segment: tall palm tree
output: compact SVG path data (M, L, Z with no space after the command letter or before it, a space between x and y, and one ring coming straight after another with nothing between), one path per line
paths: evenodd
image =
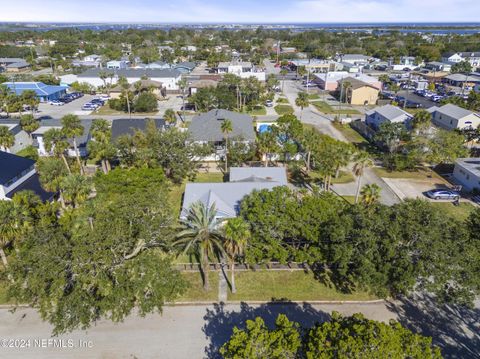
M7 126L0 126L0 150L2 150L6 152L8 152L9 148L13 146L15 142L15 136L12 134Z
M235 259L239 256L243 255L246 246L251 235L248 224L240 217L236 217L228 220L224 228L225 238L224 245L224 249L226 253L230 260L231 268L231 283L232 293L236 293L235 279L234 275L235 265Z
M257 149L260 155L264 155L264 167L268 167L269 155L279 150L279 147L277 143L277 139L275 135L270 131L260 133L257 137Z
M186 78L183 77L179 80L178 85L182 93L182 121L185 122L185 100L186 90L188 87L188 83L186 79Z
M17 221L16 214L14 210L13 202L9 201L0 201L0 257L5 268L9 267L8 266L8 262L5 250L12 242L16 238L20 231L17 225Z
M286 77L287 73L288 75L288 70L284 69L283 68L280 72L280 73L282 76L282 93L284 90L284 85Z
M76 158L78 165L80 169L80 174L84 174L83 167L80 160L80 153L79 153L76 139L84 134L84 129L78 116L70 114L62 117L61 122L63 127L62 130L66 137L72 139Z
M193 253L200 258L200 266L203 273L204 281L204 291L210 291L209 280L209 258L214 257L220 259L224 252L222 241L223 237L219 227L222 221L216 218L216 211L214 203L210 208L200 201L192 204L187 213L187 217L181 220L182 230L177 235L177 240L173 243L174 247L179 247L185 253Z
M356 177L357 175L357 186L355 198L355 203L358 203L359 193L360 195L361 182L364 172L365 168L372 167L373 165L373 161L370 157L368 153L364 151L360 151L362 152L358 152L354 158L354 163L353 172Z
M228 136L233 130L233 125L231 120L227 119L226 119L222 122L221 126L221 130L224 136L225 142L225 172L229 171L228 170Z
M37 130L40 126L40 122L34 118L34 116L30 114L28 114L21 116L20 123L20 124L22 128L28 135L31 140L32 138L32 133Z
M63 197L66 202L71 204L73 208L76 208L87 199L91 192L92 188L90 179L84 176L77 174L72 174L63 178L61 181L60 185L63 191Z
M131 109L129 97L129 93L130 85L126 77L122 76L118 78L118 84L123 90L125 94L127 103L127 108L129 116L130 119L131 117ZM138 83L141 84L141 82Z
M65 206L63 198L61 184L63 180L69 173L66 167L62 161L56 158L50 157L42 157L37 163L36 165L42 187L49 192L60 193L60 201L63 207Z
M176 118L175 111L172 109L167 109L164 114L164 120L169 124L175 124L176 122Z
M53 152L54 155L62 159L69 173L72 173L70 168L67 160L65 156L65 152L69 145L64 133L61 129L53 128L45 132L43 137L45 148L47 152Z
M296 106L300 107L301 109L300 119L302 119L303 112L304 108L309 106L309 102L308 95L306 92L299 92L297 97L295 101Z
M366 184L362 189L360 193L361 193L361 203L367 206L371 206L379 201L380 197L381 188L376 184Z
M102 169L105 174L109 172L111 167L110 164L110 160L114 157L116 152L114 146L111 142L111 131L109 122L103 119L95 119L92 123L91 129L91 133L93 138L88 144L89 156L97 161L101 161Z
M431 116L429 112L425 110L421 110L416 113L415 114L412 120L412 126L413 128L416 132L418 134L424 133L430 128L431 124Z

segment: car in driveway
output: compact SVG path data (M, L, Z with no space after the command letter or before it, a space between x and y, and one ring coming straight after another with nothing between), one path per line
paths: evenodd
M434 190L430 190L425 193L427 197L437 200L441 199L452 200L457 200L460 198L460 194L458 192L450 190L440 189L436 189Z
M268 107L273 107L274 104L272 100L266 100L265 102L265 106Z
M64 104L64 102L56 100L51 100L53 101L49 101L49 104L55 106L63 106Z

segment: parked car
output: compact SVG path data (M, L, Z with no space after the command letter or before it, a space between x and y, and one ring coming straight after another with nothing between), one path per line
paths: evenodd
M53 100L48 102L50 103L48 104L55 106L63 106L64 104L64 103L58 100Z
M458 192L450 190L431 190L426 192L426 196L433 199L437 200L442 199L446 199L457 200L460 198L460 194Z
M266 100L265 102L265 106L268 107L273 107L274 104L272 100Z

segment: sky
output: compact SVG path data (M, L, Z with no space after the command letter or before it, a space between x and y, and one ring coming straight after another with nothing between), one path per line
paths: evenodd
M109 22L162 23L184 22L197 23L234 22L255 23L302 22L313 23L362 22L480 22L480 0L474 0L271 0L124 0L0 0L0 21L29 22Z

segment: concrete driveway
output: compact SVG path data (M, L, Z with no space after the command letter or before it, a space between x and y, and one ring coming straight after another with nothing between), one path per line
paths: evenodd
M419 180L403 178L382 178L389 186L395 193L400 199L414 199L418 198L422 199L431 200L423 194L425 192L432 189L448 189L449 185L448 182L435 178L428 180Z
M74 100L62 106L54 106L47 103L39 103L38 111L35 116L40 117L48 116L55 119L59 119L64 116L68 114L73 114L81 116L89 115L92 111L82 111L81 109L84 104L92 100L95 96L89 95L85 95L82 97Z

